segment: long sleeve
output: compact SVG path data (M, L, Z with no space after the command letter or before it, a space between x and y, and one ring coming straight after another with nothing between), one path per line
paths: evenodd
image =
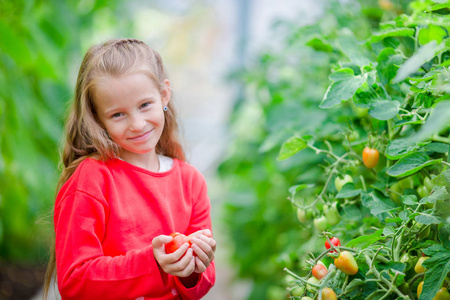
M199 299L205 295L214 283L215 273L213 262L199 277L197 284L191 288L187 288L175 277L166 273L159 267L153 255L152 241L156 236L169 234L176 231L188 234L202 229L211 228L210 205L203 176L191 166L175 159L172 169L166 172L154 173L117 159L102 162L87 158L78 167L58 193L55 205L54 221L56 234L56 257L58 286L63 300L78 299L157 299L161 300L190 299Z
M59 289L63 299L133 299L147 295L155 295L164 288L164 281L167 281L167 275L161 272L153 256L151 245L141 249L127 251L125 255L113 256L104 256L101 242L105 235L106 224L109 212L108 204L83 192L75 191L64 199L55 210L56 250Z
M204 178L200 174L194 183L199 188L193 193L194 197L192 200L193 202L193 209L187 234L190 234L199 230L206 229L210 229L212 232L210 213L210 200L207 194L207 187ZM191 288L186 288L176 276L175 278L175 284L180 293L182 299L193 300L202 298L211 288L215 282L215 266L214 261L207 267L206 271L200 274L197 284Z

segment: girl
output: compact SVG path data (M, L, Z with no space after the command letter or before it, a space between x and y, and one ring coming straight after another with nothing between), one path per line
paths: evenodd
M66 125L67 135L62 157L64 167L59 184L54 210L55 244L46 277L45 299L48 294L49 285L56 268L58 286L63 300L73 299L198 299L205 295L215 282L214 256L216 244L211 234L210 205L204 178L195 168L184 162L184 154L176 136L177 126L174 110L170 102L171 90L160 56L141 40L129 39L108 41L104 44L90 48L86 54L79 70L74 101ZM178 232L189 235L192 245L185 243L173 253L166 254L164 245L172 241L171 232Z

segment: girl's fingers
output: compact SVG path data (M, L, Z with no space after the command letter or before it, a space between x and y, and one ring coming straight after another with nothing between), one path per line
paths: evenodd
M199 257L196 257L195 260L195 272L200 273L202 273L206 271L207 267Z

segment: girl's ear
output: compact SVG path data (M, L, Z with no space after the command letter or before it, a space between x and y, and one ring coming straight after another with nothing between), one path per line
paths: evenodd
M170 100L171 94L170 83L168 79L165 79L164 82L164 86L162 90L161 91L161 99L163 106L167 106Z

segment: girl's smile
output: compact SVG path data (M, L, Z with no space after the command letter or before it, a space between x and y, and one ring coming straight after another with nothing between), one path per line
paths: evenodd
M153 129L149 131L141 135L139 135L134 137L130 137L129 139L135 142L142 142L146 140L150 135L153 131Z

